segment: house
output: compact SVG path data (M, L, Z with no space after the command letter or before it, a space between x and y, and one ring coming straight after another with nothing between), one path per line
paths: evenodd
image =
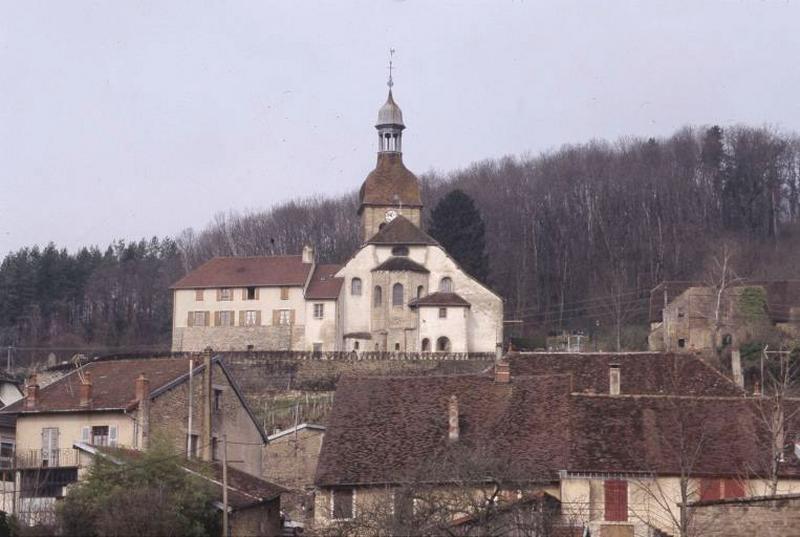
M252 536L277 537L281 534L281 497L287 490L268 481L229 466L227 470L227 490L229 534L232 537L247 537ZM224 506L223 485L223 467L221 462L215 461L204 467L198 467L198 464L187 461L183 468L187 472L210 484L215 496L214 504L221 512ZM108 446L100 447L78 442L74 446L81 455L92 460L101 457L115 464L122 466L129 460L137 456L138 451L122 449L109 450Z
M225 433L231 444L228 454L232 467L252 475L262 475L262 450L267 438L222 360L208 352L197 362L185 358L109 359L89 362L43 388L38 386L35 375L28 381L25 398L3 409L0 416L16 418L16 447L14 461L16 472L16 503L14 511L27 524L47 523L52 516L55 500L63 496L65 486L78 480L88 461L72 446L76 443L100 447L105 446L146 450L151 438L158 437L170 441L178 452L209 461L220 460L220 437Z
M651 291L649 311L650 320L649 349L655 351L693 352L700 351L704 352L727 348L736 349L748 341L763 335L766 330L773 330L792 338L800 337L800 280L766 281L737 281L721 291L704 283L688 281L664 281Z
M418 377L345 377L340 381L318 463L315 523L319 526L357 524L362 516L374 516L382 504L411 518L418 527L436 523L431 505L445 505L451 517L478 516L501 499L543 492L559 501L562 523L572 528L578 523L596 535L635 536L678 533L683 490L688 500L763 495L772 476L769 469L775 460L780 460L775 477L780 493L800 492L800 461L792 450L794 435L800 431L800 417L788 409L778 437L772 434L765 412L769 407L765 398L746 397L738 387L691 356L659 355L644 356L642 368L634 366L635 356L592 355L583 365L575 355L557 372L547 372L560 353L511 356L486 374ZM408 496L417 499L404 507L397 500ZM680 373L681 382L672 382L672 371ZM457 492L463 502L452 508Z
M386 103L380 108L376 127L379 136L377 163L360 188L358 213L361 225L361 245L343 265L316 264L313 246L305 246L301 255L213 258L172 285L174 296L172 351L198 351L210 344L214 349L235 351L260 350L432 352L495 352L502 340L503 300L487 286L468 275L444 249L421 228L422 197L418 178L402 164L403 115L390 90Z

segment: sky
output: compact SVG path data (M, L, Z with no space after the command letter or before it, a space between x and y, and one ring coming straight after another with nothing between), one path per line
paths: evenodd
M260 210L296 197L344 194L356 190L375 164L377 111L386 99L388 50L394 47L394 96L405 114L404 161L416 173L451 171L488 158L543 153L565 144L633 136L667 136L684 125L737 124L766 125L786 131L800 131L800 1L507 1L287 1L213 2L197 1L0 1L0 256L24 246L53 242L72 251L83 245L107 245L111 240L173 235L188 227L200 229L218 212Z

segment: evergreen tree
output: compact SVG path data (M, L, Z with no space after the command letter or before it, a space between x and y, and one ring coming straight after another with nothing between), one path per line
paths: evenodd
M432 211L430 227L429 232L461 266L465 271L482 282L486 281L489 273L488 260L485 250L485 226L481 214L471 197L459 189L455 189L443 197Z

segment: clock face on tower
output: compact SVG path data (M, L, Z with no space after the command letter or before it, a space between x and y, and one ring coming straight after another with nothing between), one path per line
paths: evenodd
M398 214L395 210L391 209L390 209L385 212L385 220L386 222L390 222L396 218Z

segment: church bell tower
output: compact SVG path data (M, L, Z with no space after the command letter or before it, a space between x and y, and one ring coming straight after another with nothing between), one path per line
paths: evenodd
M402 158L402 135L405 128L401 109L394 100L392 92L393 82L391 72L393 64L390 60L389 92L386 102L380 109L375 127L378 133L378 147L377 164L374 170L368 175L361 188L359 213L361 220L362 241L366 242L396 217L401 215L419 227L421 223L421 213L422 205L419 182L416 176L403 165Z

